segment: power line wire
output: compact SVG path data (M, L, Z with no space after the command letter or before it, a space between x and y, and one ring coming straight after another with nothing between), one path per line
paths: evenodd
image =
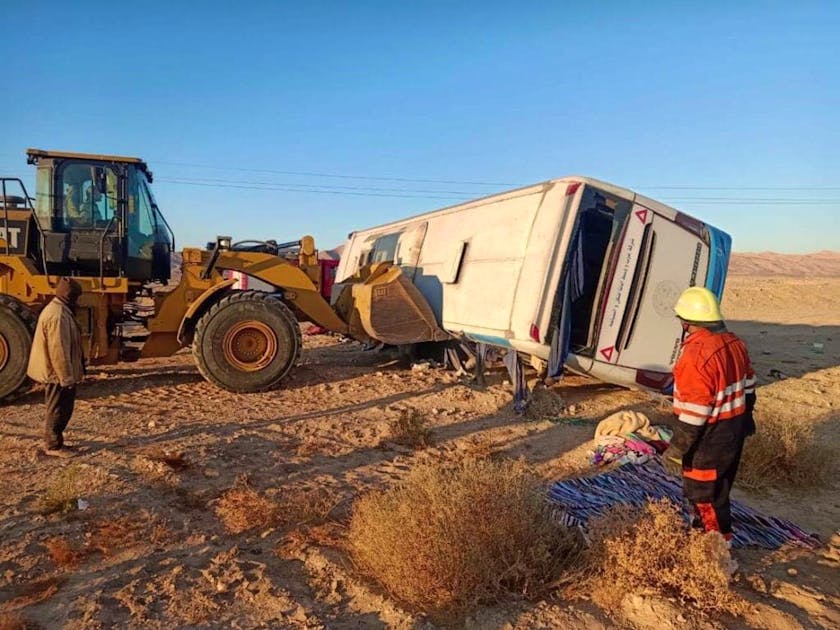
M805 197L789 198L774 197L770 198L740 197L727 197L662 197L665 199L669 199L673 201L689 202L700 201L714 201L729 202L733 201L748 202L787 202L791 203L798 202L815 202L836 203L840 202L840 199L810 198Z
M654 190L729 190L733 191L744 190L761 191L765 190L782 191L817 190L840 190L840 186L809 186L804 185L800 186L786 186L782 187L774 186L675 186L640 186L635 189L639 190L643 189Z
M295 192L306 193L376 197L423 199L458 200L465 200L469 198L462 197L425 195L409 195L369 192L358 192L339 190L284 187L279 186L265 187L231 184L219 184L171 179L165 179L160 181L177 184L207 187L228 188L262 191Z
M252 185L257 186L289 186L297 188L316 188L320 189L325 188L340 190L346 190L372 192L422 193L461 195L469 196L482 193L478 191L459 191L432 189L389 188L370 186L345 186L333 184L307 184L291 182L254 181L246 180L236 180L226 179L171 176L167 178L156 178L156 181L171 181L175 179L183 183L192 182L199 183Z
M705 205L727 205L731 206L739 204L762 206L771 206L775 205L780 206L818 206L823 205L830 206L840 204L840 200L807 200L801 201L793 200L771 201L749 201L737 200L719 201L702 201L702 200L687 202L675 202L672 200L663 200L664 203L668 203L669 205L676 204Z
M259 182L188 177L176 175L157 179L163 182L188 185L296 192L307 192L339 194L339 190L353 191L349 195L439 199L466 199L483 194L483 191L461 191L389 188L291 183ZM272 169L260 169L159 160L154 163L218 170L259 173L268 173L298 176L412 183L453 184L476 186L513 186L509 183L417 178L409 178L344 174L301 171L287 171ZM840 186L730 186L660 185L656 186L638 186L635 190L736 191L839 191ZM764 199L729 198L725 197L711 198L669 198L673 201L710 204L723 203L746 203L776 205L790 204L801 205L834 204L840 201L832 199L788 199L780 198ZM17 168L4 165L1 169L13 171ZM383 193L409 193L413 194L387 194ZM432 193L418 195L412 193Z
M297 176L348 179L404 182L413 183L429 183L483 186L511 186L515 184L501 182L490 182L455 180L394 177L363 175L355 175L304 171L290 171L271 169L261 169L225 166L218 166L193 163L157 160L152 163L220 170L225 170L260 173L268 173Z
M160 178L156 181L173 184L261 191L269 191L379 197L423 199L468 200L475 192L461 191L432 191L405 189L388 189L335 186L295 185L267 182L250 182L234 180L221 180L166 178ZM671 203L720 204L783 205L825 205L840 204L840 199L799 198L795 199L771 198L705 197L690 197L688 198L666 198L662 200ZM424 193L427 192L440 194L399 194L402 193Z

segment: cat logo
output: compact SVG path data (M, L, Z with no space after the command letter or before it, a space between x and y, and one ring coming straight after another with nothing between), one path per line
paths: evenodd
M8 227L8 233L6 227L0 226L0 241L4 241L8 242L8 246L13 249L17 249L19 245L19 239L21 231L21 228L13 227Z

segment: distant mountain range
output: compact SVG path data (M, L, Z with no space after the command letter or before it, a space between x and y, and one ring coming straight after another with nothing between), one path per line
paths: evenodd
M772 252L748 253L733 253L730 262L729 273L735 275L806 277L840 277L840 252L834 251L822 251L806 254L783 254Z

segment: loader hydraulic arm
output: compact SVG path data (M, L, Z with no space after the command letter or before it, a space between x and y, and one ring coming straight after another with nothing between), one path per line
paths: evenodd
M320 294L316 283L308 273L318 277L314 272L317 256L303 247L297 265L282 257L265 252L229 249L230 239L219 238L213 250L186 248L182 255L182 273L180 283L170 292L156 296L155 315L147 323L150 334L141 352L143 357L169 356L185 345L191 345L196 324L204 313L231 292L232 282L225 279L223 272L227 270L240 272L268 283L281 291L285 302L294 307L310 321L331 331L345 334L349 333L349 326Z
M335 312L327 301L323 298L314 282L302 269L279 257L267 253L227 250L218 251L215 263L215 269L238 271L263 281L283 291L285 300L297 307L310 321L331 331L347 334L348 326Z

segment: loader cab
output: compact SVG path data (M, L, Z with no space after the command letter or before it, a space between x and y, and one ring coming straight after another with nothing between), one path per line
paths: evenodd
M31 148L27 153L29 163L36 165L36 185L35 216L41 235L41 254L49 274L122 277L141 282L158 281L166 283L169 279L171 254L174 248L174 238L149 189L153 176L144 162L137 158L43 151Z

